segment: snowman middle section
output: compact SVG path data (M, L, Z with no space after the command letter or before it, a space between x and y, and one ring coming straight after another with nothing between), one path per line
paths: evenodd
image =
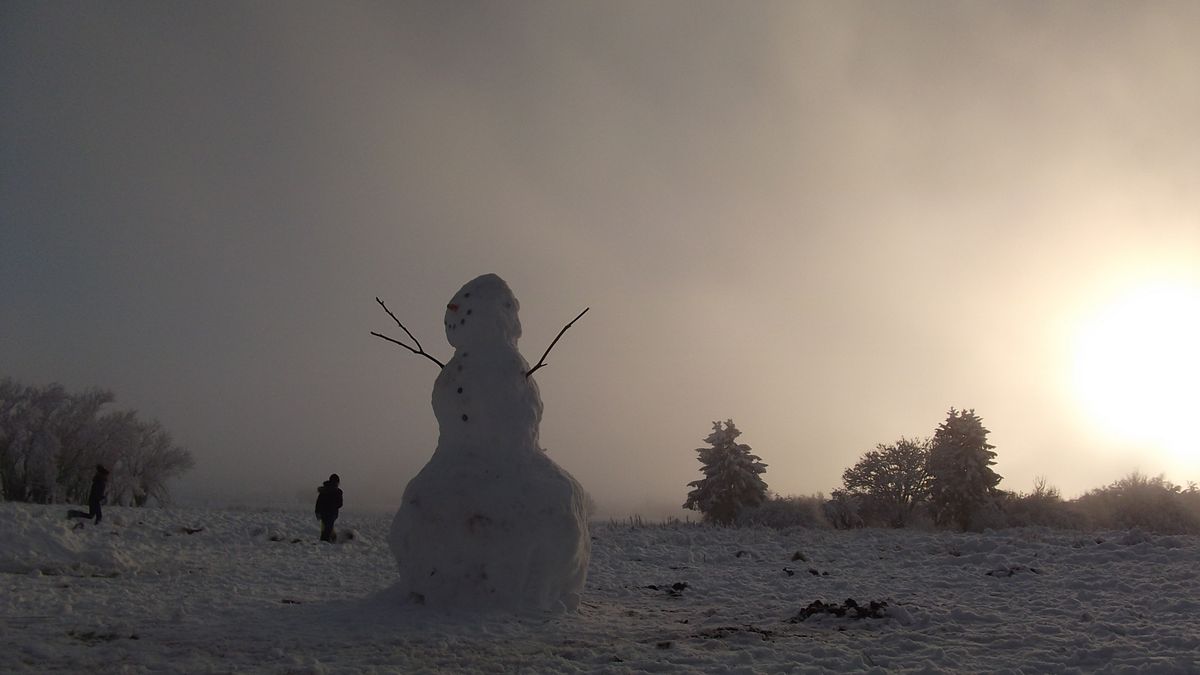
M529 366L514 344L498 342L493 344L459 349L438 375L434 387L432 404L439 427L439 451L464 452L486 451L491 454L502 454L538 451L538 437L543 408L536 382L525 376Z

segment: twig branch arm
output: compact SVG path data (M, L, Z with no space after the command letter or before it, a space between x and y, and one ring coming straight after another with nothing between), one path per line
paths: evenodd
M376 301L384 310L410 338L416 345L416 349L404 343L377 332L372 331L371 334L375 336L400 346L416 354L423 356L436 364L441 368L444 368L444 364L436 358L425 352L416 337L405 327L380 298L376 297Z
M585 314L591 309L587 307L579 314L562 328L543 354L535 366L524 374L528 378L537 370L545 365L545 359L555 345L566 331Z
M423 349L417 339L399 320L379 297L376 297L376 301L384 310L410 338L416 345L419 353L423 353Z
M440 367L444 368L444 364L426 352L417 350L406 344L382 334L372 331L371 334L375 336L402 347L414 353L425 357L432 361Z

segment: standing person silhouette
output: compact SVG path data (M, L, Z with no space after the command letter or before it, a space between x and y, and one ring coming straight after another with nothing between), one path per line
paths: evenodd
M68 511L68 518L94 518L97 525L102 521L102 507L105 497L107 481L109 472L103 465L97 464L89 493L88 501L89 511L85 513L74 509Z
M318 496L315 506L316 517L321 520L322 526L320 537L321 541L336 542L336 533L334 529L334 524L338 516L339 509L343 506L343 493L339 486L341 478L335 473L318 488Z

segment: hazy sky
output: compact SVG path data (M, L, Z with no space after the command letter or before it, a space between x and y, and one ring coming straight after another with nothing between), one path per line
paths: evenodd
M435 356L451 356L440 324L447 299L466 281L486 271L504 276L522 303L524 355L533 363L566 322L590 305L537 374L545 406L542 443L610 512L652 512L682 503L712 421L732 417L768 468L765 479L780 494L826 492L840 485L841 472L877 443L931 435L950 407L975 408L991 432L1005 489L1028 491L1039 475L1070 497L1135 470L1200 481L1198 436L1170 443L1105 431L1103 413L1082 405L1078 352L1098 313L1152 283L1184 293L1169 314L1195 318L1200 291L1200 4L1193 2L557 2L304 3L8 2L0 6L0 370L27 383L109 387L123 406L160 420L198 460L178 491L190 499L307 500L330 471L341 473L348 503L392 505L437 444L430 395L437 366L368 334L399 331L373 301L380 295ZM1177 369L1180 351L1145 367L1131 354L1128 369L1169 371L1124 386L1175 417L1198 409L1195 360ZM1152 316L1147 331L1175 332Z

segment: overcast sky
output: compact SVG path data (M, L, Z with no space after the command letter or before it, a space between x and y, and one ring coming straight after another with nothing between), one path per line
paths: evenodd
M27 383L109 388L122 406L160 420L198 462L177 489L187 499L307 501L330 471L341 473L348 502L392 507L437 443L430 397L436 366L368 334L399 331L373 300L380 296L435 356L451 356L441 325L445 303L463 283L486 271L504 276L522 303L523 353L533 363L566 322L590 305L536 375L545 402L542 443L610 512L654 514L682 503L713 420L733 418L779 494L827 492L840 485L841 472L877 443L931 435L950 407L974 408L991 431L1003 488L1028 491L1039 475L1070 497L1135 470L1200 481L1199 445L1170 450L1100 432L1072 377L1081 325L1125 289L1163 277L1200 284L1200 4L1192 2L517 2L343 3L309 2L7 2L0 10L0 372Z

